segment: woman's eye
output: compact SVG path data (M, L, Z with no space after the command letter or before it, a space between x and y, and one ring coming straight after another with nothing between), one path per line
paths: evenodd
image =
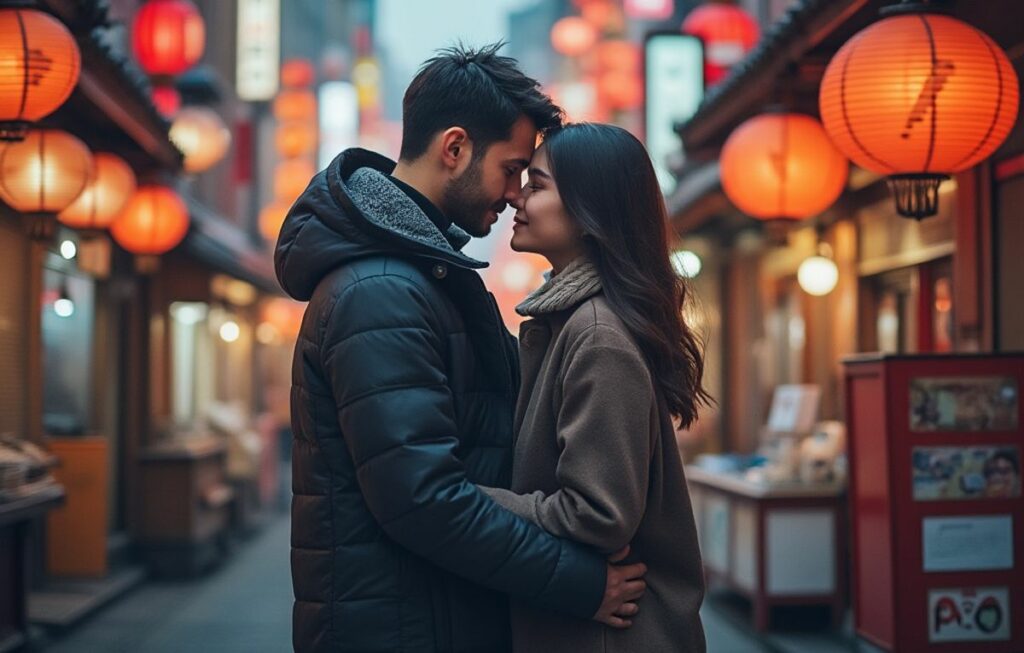
M528 188L533 191L539 190L543 188L539 184L531 183L532 184L528 184Z

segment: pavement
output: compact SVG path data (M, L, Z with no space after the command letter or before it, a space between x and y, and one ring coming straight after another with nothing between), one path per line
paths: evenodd
M291 651L290 626L292 599L289 571L289 521L285 515L270 522L261 533L239 545L225 564L200 579L179 582L151 581L129 593L75 629L44 646L46 653L254 653ZM847 632L828 631L826 618L783 615L779 629L760 636L750 628L749 605L726 592L712 591L702 613L710 653L830 653L865 652L869 649L855 645Z

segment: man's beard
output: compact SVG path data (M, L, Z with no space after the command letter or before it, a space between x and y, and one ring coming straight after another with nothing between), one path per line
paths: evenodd
M471 161L470 165L462 175L449 183L443 192L444 211L447 217L455 224L474 237L483 237L489 234L491 227L489 218L492 210L496 209L497 205L484 196L482 185L482 161Z

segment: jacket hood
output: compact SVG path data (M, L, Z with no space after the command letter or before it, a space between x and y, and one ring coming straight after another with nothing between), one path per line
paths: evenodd
M335 268L353 260L370 256L393 254L436 260L471 269L485 268L487 264L464 255L459 251L471 238L454 224L443 233L414 202L387 177L396 165L389 158L355 147L341 153L322 171L315 175L307 188L291 208L281 229L274 254L275 271L282 288L292 297L301 301L309 300L320 281Z

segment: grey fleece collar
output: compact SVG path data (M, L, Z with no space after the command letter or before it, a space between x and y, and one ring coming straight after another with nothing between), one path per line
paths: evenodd
M453 224L443 233L414 202L382 173L371 168L363 167L353 172L345 182L352 201L367 220L383 228L412 240L450 253L459 255L475 263L480 263L461 255L460 251L471 238L465 231Z
M581 257L571 263L557 275L549 275L546 282L516 307L516 312L523 316L534 317L569 309L597 294L602 290L600 278L596 269L588 259Z

